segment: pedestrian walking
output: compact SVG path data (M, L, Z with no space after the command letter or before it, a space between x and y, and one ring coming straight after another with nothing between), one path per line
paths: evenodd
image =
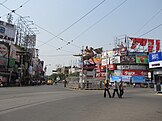
M104 87L105 85L104 92L104 98L106 98L106 91L108 94L110 99L111 97L111 95L109 89L110 89L109 80L105 80L105 82Z
M114 98L115 94L116 92L118 96L119 99L120 97L118 90L119 87L117 81L115 81L113 85L113 93L112 98Z
M123 93L124 95L124 90L123 81L120 81L119 88L120 99L121 97L122 99Z

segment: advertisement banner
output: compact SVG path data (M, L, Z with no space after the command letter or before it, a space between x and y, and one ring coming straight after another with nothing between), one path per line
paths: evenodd
M122 80L121 76L111 76L110 78L110 82L114 82L115 81L120 82Z
M145 82L145 77L143 76L133 76L132 79L132 83L141 83Z
M109 50L102 52L102 58L104 58L113 57L114 55L114 51L112 50L107 51Z
M8 43L0 42L0 57L8 58L9 52L9 47Z
M138 56L140 55L136 56L136 63L139 64L148 64L148 56Z
M122 81L125 82L130 82L132 76L122 76Z
M11 43L10 50L10 58L17 59L16 50L18 49L12 44Z
M109 64L108 67L109 70L115 70L115 65L113 64Z
M162 67L162 61L156 61L152 62L149 62L149 68L155 68Z
M146 70L123 70L122 74L124 75L131 76L147 76L148 75L148 71Z
M91 63L93 63L93 61L97 64L101 64L101 58L94 58L93 56L93 60L91 59L88 61Z
M155 53L149 54L149 62L160 61L162 60L162 52L159 52Z
M156 52L160 51L160 40L156 40Z
M154 46L154 40L150 39L148 41L148 52L151 52L152 53Z
M127 55L127 48L125 47L121 48L117 48L113 49L115 57L116 56Z
M111 64L120 63L120 56L116 56L116 57L107 58L107 64ZM102 59L102 60L101 64L104 65L106 65L106 59Z
M16 29L16 26L12 24L2 21L0 21L0 39L6 39L4 40L14 41Z
M128 69L133 70L147 70L147 67L144 65L117 65L117 69L120 70L130 70Z
M9 65L8 64L8 59L0 56L0 65L5 66Z
M122 64L123 63L127 63L126 64L128 63L131 64L135 64L136 62L136 56L121 56L120 60Z
M137 55L147 56L148 55L147 52L128 52L128 56L139 56Z

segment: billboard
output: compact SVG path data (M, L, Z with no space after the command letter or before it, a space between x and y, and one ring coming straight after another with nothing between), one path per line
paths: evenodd
M152 62L149 62L149 68L155 68L162 67L162 61L156 61Z
M114 82L115 81L119 82L123 79L122 78L121 76L111 76L110 78L110 82Z
M0 65L3 66L7 66L8 64L8 58L4 58L0 56Z
M135 64L136 62L136 56L121 56L120 61L122 63L126 63L127 65L127 63L131 64Z
M113 49L115 57L116 56L127 55L127 48L125 47L121 48L117 48Z
M132 70L147 70L147 66L143 65L117 65L117 69L120 70L127 70L131 69Z
M149 62L160 61L162 61L162 52L159 52L155 53L149 54Z
M148 56L144 55L139 55L137 56L136 57L136 63L139 64L148 64Z
M145 82L145 77L143 76L132 76L132 83L141 83Z
M0 39L6 39L4 40L14 41L16 29L16 26L14 25L0 20Z
M138 38L130 37L128 38L130 41L130 45L129 46L130 48L128 49L134 50L138 50L136 51L143 50L143 51L147 50L147 52L152 53L154 51L159 52L160 50L160 40L150 39L142 38Z
M9 44L4 42L0 42L0 57L7 58L8 58L9 52Z
M122 74L124 75L131 76L147 76L148 75L148 71L146 70L123 70Z
M145 56L143 55L147 56L148 55L147 52L128 52L128 56L138 56L140 55Z
M120 56L117 56L113 57L107 58L107 64L109 64L120 63ZM102 60L102 65L106 65L106 58L105 58L103 59Z

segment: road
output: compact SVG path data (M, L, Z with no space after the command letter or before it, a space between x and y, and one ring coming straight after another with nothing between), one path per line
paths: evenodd
M50 86L45 85L41 86L21 87L10 87L0 88L0 121L120 121L162 121L162 95L157 95L152 89L142 88L126 88L124 98L120 99L116 97L114 98L103 98L103 90L74 90L66 88L63 88L63 85L54 85Z

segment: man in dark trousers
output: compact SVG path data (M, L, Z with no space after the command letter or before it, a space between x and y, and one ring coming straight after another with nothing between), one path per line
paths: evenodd
M118 91L118 87L119 89L118 84L116 80L113 85L113 93L112 98L114 98L116 92L118 96L120 98L119 92Z
M106 98L106 90L109 96L110 99L111 97L111 95L109 90L110 88L109 82L110 81L106 80L104 86L105 86L104 91L104 98Z
M124 93L124 90L123 81L120 81L119 88L120 93L120 97L121 99Z

